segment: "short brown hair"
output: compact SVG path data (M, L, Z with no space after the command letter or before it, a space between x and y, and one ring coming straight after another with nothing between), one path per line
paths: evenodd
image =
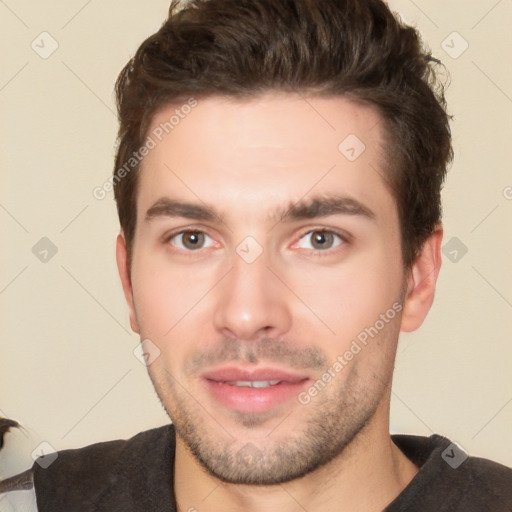
M120 180L118 171L144 143L154 113L167 104L185 102L188 97L198 98L216 95L224 95L241 98L255 98L265 92L278 91L325 96L341 95L376 108L384 122L386 180L396 200L401 229L402 253L405 266L409 268L425 241L441 218L441 189L453 152L443 84L439 79L436 69L440 63L424 46L417 30L402 23L381 0L191 0L187 2L172 0L168 19L157 32L144 41L134 56L121 71L116 83L117 102L120 124L114 172L115 195L121 227L126 238L130 255L135 231L138 164Z

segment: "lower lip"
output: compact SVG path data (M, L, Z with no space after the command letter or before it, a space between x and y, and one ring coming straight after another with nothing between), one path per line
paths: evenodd
M244 412L262 413L270 410L289 400L297 397L306 384L309 379L305 379L294 383L286 382L264 388L254 388L246 386L234 386L221 382L205 379L206 384L209 391L216 400L229 408Z

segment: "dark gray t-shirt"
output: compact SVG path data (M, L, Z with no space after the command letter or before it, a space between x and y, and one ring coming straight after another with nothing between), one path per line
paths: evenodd
M60 512L64 511L83 512L136 512L140 511L167 512L176 510L172 488L175 444L175 428L171 425L143 432L130 439L95 444L84 448L59 452L56 460L46 468L36 462L32 468L34 488L30 490L12 491L0 496L0 512ZM512 469L485 459L470 457L448 439L438 435L427 437L393 434L392 439L405 455L421 469L400 495L383 512L448 512L512 511Z

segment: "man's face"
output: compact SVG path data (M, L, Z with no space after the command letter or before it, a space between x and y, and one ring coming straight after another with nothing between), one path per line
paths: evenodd
M277 483L301 476L334 458L361 431L376 422L387 422L389 390L398 335L404 275L396 204L383 180L382 125L375 110L338 98L303 98L294 95L272 94L247 102L215 97L201 100L145 157L139 181L136 230L131 271L131 287L125 286L131 311L132 326L161 351L149 368L151 379L176 428L178 439L216 477L236 483ZM175 113L176 105L161 110L153 119L150 134Z

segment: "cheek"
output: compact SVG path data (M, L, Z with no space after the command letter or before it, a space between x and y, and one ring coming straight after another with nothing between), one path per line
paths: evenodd
M185 312L185 306L189 301L188 296L194 293L193 286L194 280L185 274L173 271L171 265L163 265L153 259L145 259L140 257L133 263L132 282L135 307L138 321L141 328L141 335L150 339L154 338L159 339L172 327Z
M202 311L205 297L214 286L220 270L214 261L210 265L187 263L177 263L164 251L152 251L148 250L137 253L133 263L132 282L137 319L141 330L141 336L154 340L161 345L171 341L182 328Z
M289 271L288 279L297 295L302 301L303 305L298 305L302 311L306 307L309 311L299 315L298 310L296 319L302 318L311 330L323 329L327 339L331 338L337 347L351 340L365 328L370 326L398 300L400 296L402 274L393 257L389 257L378 250L346 261L338 266L315 266L313 270L302 268ZM323 328L318 319L323 320Z

